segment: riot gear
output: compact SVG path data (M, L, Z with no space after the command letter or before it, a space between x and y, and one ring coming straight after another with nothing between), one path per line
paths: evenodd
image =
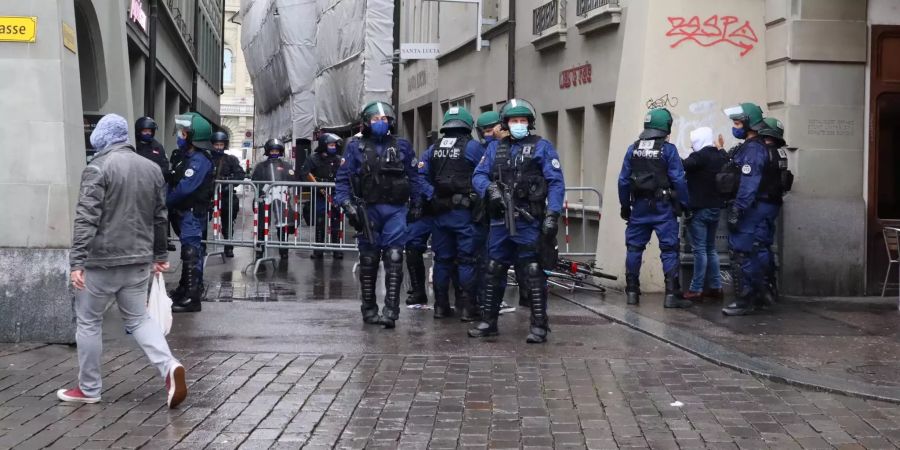
M216 143L220 142L224 143L226 148L228 147L229 143L229 138L226 132L221 131L217 131L212 134L210 141L212 143Z
M272 150L278 150L282 156L284 155L285 147L281 140L275 138L271 138L265 142L264 147L264 153L267 157Z
M630 178L633 199L644 198L659 199L668 194L671 185L668 175L668 164L663 158L663 147L666 141L661 137L653 139L643 139L635 142L630 160L632 171Z
M656 108L649 111L646 115L644 121L644 130L640 135L640 139L655 139L662 138L671 134L671 129L673 122L672 114L665 108Z
M380 155L366 137L359 140L359 152L364 155L365 160L362 173L358 179L361 187L360 194L369 204L376 204L381 203L399 205L408 203L411 192L411 187L402 158L397 147L397 140L392 138L386 143L384 152Z
M465 108L459 107L451 107L445 114L443 120L441 131L446 132L447 130L459 128L460 129L464 129L468 131L472 130L474 123L472 116Z
M745 130L761 131L766 126L764 122L763 111L757 104L746 102L739 105L727 108L724 111L730 120L742 122Z
M530 129L534 129L535 115L535 109L528 101L520 99L511 99L502 106L499 114L501 123L504 128L508 129L508 122L510 118L517 117L524 117L528 119Z
M534 160L535 148L541 138L537 136L529 136L521 140L522 150L513 161L510 155L510 144L509 139L504 139L498 147L495 156L493 180L503 180L512 187L512 198L517 207L522 207L534 217L541 217L544 213L546 197L548 193L547 184L541 167ZM490 198L494 198L492 193Z

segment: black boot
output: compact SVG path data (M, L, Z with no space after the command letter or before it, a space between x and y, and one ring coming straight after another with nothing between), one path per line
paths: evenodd
M364 323L369 324L381 324L381 319L378 312L378 306L376 300L376 286L378 270L378 258L376 253L372 252L361 252L358 270L358 277L360 285L361 311Z
M324 254L323 252L318 250L314 250L310 255L310 259L322 259L324 258Z
M640 287L639 274L626 273L626 286L625 291L628 305L638 305L640 300Z
M319 217L316 219L315 240L316 243L324 243L325 237L325 221L323 216L320 221ZM310 259L324 259L324 252L320 250L314 250L310 256Z
M383 309L382 307L382 323L386 329L391 329L395 327L395 322L399 317L399 300L402 287L403 277L403 250L399 248L388 248L384 254L383 259L385 270L385 286L386 290Z
M457 308L460 314L460 320L463 322L472 322L478 319L477 306L475 303L475 296L470 290L460 289L458 298L457 299Z
M524 266L517 264L515 267L515 274L516 282L518 285L519 306L525 308L530 308L531 306L528 290L528 278L526 274L526 270Z
M530 331L526 339L526 343L542 343L546 342L549 329L549 322L547 312L547 296L546 275L537 262L531 262L526 267L529 302L531 306L531 324Z
M280 259L284 260L288 259L289 255L289 250L287 249L279 249L279 251Z
M410 278L410 286L409 295L406 301L407 305L427 304L428 300L426 292L426 286L425 282L426 272L424 262L423 252L419 249L407 248L406 252L407 256L406 263Z
M234 247L232 246L224 246L224 256L228 258L233 258L234 256Z
M173 303L173 304L181 302L187 297L187 287L189 272L188 268L186 268L182 260L182 269L181 275L178 286L174 289L168 292L168 294ZM183 252L182 253L182 258L183 260Z
M439 319L451 317L455 315L454 309L450 306L449 295L449 290L445 287L437 287L436 285L434 292L435 301L434 306L434 318Z
M343 252L339 251L334 251L333 254L333 259L340 260L341 260L345 257L344 256Z
M469 337L486 337L498 335L498 320L500 305L502 301L504 290L502 282L508 269L497 261L491 260L487 266L487 275L485 283L485 287L484 300L480 306L482 315L481 321L468 331Z
M680 299L677 293L678 289L678 279L676 273L670 273L665 275L665 293L664 308L688 308L693 305L692 301Z
M742 265L747 258L747 254L734 252L732 255L731 268L732 266L732 279L735 295L735 299L722 309L722 313L727 316L741 316L749 314L753 312L754 308L752 300L752 290L744 278L742 269Z
M194 247L188 246L184 246L182 252L182 278L185 282L184 287L184 296L180 298L177 302L173 300L172 313L193 312L199 312L202 308L203 291L202 280L202 272L199 268L199 256L197 251Z

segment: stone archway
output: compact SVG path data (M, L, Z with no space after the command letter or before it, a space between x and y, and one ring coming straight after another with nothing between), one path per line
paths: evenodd
M96 12L90 0L75 0L76 31L82 98L82 108L85 113L98 114L106 103L109 95L108 90L105 59L101 32Z

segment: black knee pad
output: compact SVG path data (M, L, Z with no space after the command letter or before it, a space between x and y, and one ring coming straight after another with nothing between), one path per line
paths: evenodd
M497 277L501 276L505 276L508 269L508 267L500 262L495 260L490 260L487 265L487 271L488 275Z
M545 274L541 268L539 263L534 261L530 261L524 266L526 275L530 278L538 277L540 276L544 276Z
M626 245L626 250L630 252L642 252L645 250L645 246L640 246Z
M377 253L368 251L363 251L365 252L360 252L360 265L365 266L377 266L378 262L378 257Z
M673 245L675 246L666 246L660 245L660 250L662 253L671 252L678 252L679 248L678 244Z
M403 250L399 248L390 248L384 251L384 261L398 264L403 262Z
M199 252L195 247L187 245L183 245L181 249L181 260L191 260L195 259L199 257Z

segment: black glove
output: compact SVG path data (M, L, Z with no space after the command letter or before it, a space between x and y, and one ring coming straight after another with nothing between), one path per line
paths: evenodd
M736 205L732 205L729 209L727 219L727 224L729 231L733 233L737 231L739 222L741 217L741 211Z
M358 231L360 231L361 225L359 222L358 211L355 205L353 205L351 201L347 200L340 204L347 218L349 223L352 227Z
M690 208L689 208L684 207L682 211L684 219L684 222L687 223L691 221L693 219L694 213Z
M623 220L627 221L630 219L632 210L630 206L621 206L620 212L620 216Z
M543 235L556 237L558 230L558 223L559 213L548 213L544 219L541 230Z
M416 205L411 205L408 211L407 218L407 223L411 223L415 222L419 220L423 217L424 213L423 207L418 204L414 204Z
M491 183L488 187L487 192L487 200L491 208L496 214L500 213L505 210L506 206L503 199L503 195L502 191L499 186L495 183Z

